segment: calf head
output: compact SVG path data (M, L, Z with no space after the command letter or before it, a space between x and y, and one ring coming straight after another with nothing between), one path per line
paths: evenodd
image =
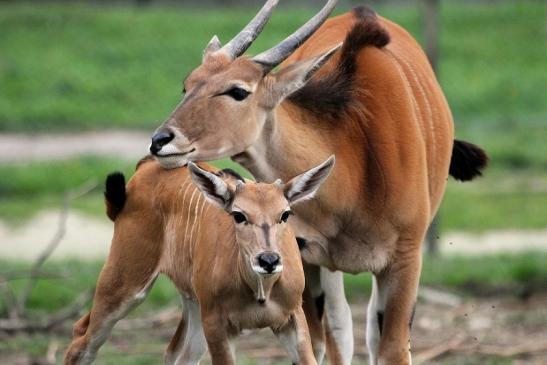
M279 180L271 184L259 183L241 179L227 180L216 174L205 170L192 163L188 164L192 180L208 200L215 205L223 209L232 216L235 229L236 242L243 257L247 271L255 274L262 278L276 275L282 272L284 259L283 252L291 252L291 250L284 249L284 245L297 245L293 234L289 230L287 222L291 214L291 206L312 197L331 172L335 161L334 155L323 163L295 177L286 183Z

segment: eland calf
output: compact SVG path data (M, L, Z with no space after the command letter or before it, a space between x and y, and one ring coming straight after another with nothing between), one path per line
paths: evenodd
M107 178L105 197L108 215L115 223L111 252L99 278L91 312L80 319L74 326L73 338L65 358L65 364L90 364L115 323L143 300L160 273L167 275L181 293L183 304L183 316L165 354L166 364L198 364L208 346L213 364L234 364L230 341L244 329L271 328L296 364L316 364L301 301L304 288L304 275L297 243L293 233L287 224L292 205L312 197L335 165L333 157L284 184L281 180L268 184L246 181L232 170L212 171L210 166L189 164L188 168L165 170L155 161L145 160L138 165L136 173L126 187L123 175L114 173Z

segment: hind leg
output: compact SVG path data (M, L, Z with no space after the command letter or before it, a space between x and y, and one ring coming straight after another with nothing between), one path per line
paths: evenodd
M73 334L73 339L66 353L64 361L65 365L81 364L90 364L95 358L98 350L107 338L116 322L126 316L128 312L144 300L155 279L157 274L148 275L145 280L129 280L120 282L120 278L115 275L116 270L105 267L101 273L94 298L91 312L84 316L74 325Z
M314 265L304 264L304 268L306 283L305 290L303 294L303 309L309 329L310 336L314 354L318 364L322 364L325 354L326 345L325 342L325 333L322 321L324 310L324 294L321 287L320 280L320 268Z
M274 333L291 358L293 364L306 365L318 365L312 348L305 316L301 307L298 307L295 311L287 323L281 328L274 329Z
M407 365L411 364L410 343L410 325L412 320L418 287L421 265L421 255L417 241L408 241L399 243L408 250L400 251L398 257L391 265L381 272L375 275L372 296L369 304L367 316L367 344L369 348L371 365Z
M167 349L165 355L165 365L193 365L198 364L207 349L207 345L200 316L199 306L195 300L183 298L183 315L176 332Z
M102 270L98 280L91 312L76 323L74 327L73 339L66 353L64 363L68 365L77 364L90 364L94 359L100 346L104 343L115 323L126 315L133 308L143 301L158 275L158 264L161 251L161 245L156 244L158 233L151 229L149 224L142 224L141 216L134 216L127 212L117 217L115 225L114 235L108 260Z

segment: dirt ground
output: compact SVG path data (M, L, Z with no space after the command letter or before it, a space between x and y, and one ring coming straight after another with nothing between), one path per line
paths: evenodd
M459 305L450 307L423 301L418 304L412 334L412 351L415 364L519 364L547 364L547 294L539 294L524 301L513 297L497 297L465 300ZM150 317L134 317L121 321L114 330L112 337L99 354L96 364L156 364L161 362L163 351L175 329L180 313L180 308L168 308ZM270 331L263 330L243 335L237 342L237 356L239 364L280 364L289 362ZM6 345L0 353L0 364L26 365L59 363L70 333L68 323L61 332L49 338L50 343L45 354L30 354L19 351L5 351L6 348L18 348L8 343L14 338L2 338ZM352 304L356 350L353 364L359 365L368 363L365 342L366 299L358 302ZM210 364L207 356L203 364Z
M0 163L19 163L33 161L67 159L81 155L93 155L116 156L129 160L137 160L148 153L148 148L152 131L122 131L111 130L103 132L69 133L47 134L36 135L11 133L5 134L0 134Z

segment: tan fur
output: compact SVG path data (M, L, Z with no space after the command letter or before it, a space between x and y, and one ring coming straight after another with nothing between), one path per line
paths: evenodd
M247 182L244 189L237 193L233 204L244 209L251 222L267 222L275 225L273 245L282 258L283 271L263 280L267 299L263 305L256 301L257 276L249 272L247 263L242 262L242 250L250 248L251 243L241 242L241 235L236 235L233 219L229 214L208 202L192 182L187 169L164 170L156 161L146 161L141 164L127 186L127 200L124 208L116 218L111 250L107 261L100 275L91 312L74 325L74 337L66 355L65 364L86 364L92 361L114 323L141 301L159 273L167 275L186 300L196 301L199 306L204 332L214 364L233 364L228 341L245 329L269 327L279 336L294 335L297 339L296 351L302 364L315 364L307 327L301 307L301 298L304 288L304 274L294 235L287 224L276 224L279 217L288 204L280 186ZM181 348L183 342L192 340L186 332L184 316L167 350L166 361L174 364L177 358L176 349ZM251 233L244 233L243 239L256 239ZM228 177L224 177L230 186L236 183ZM188 363L181 359L177 364Z
M206 160L230 156L251 171L259 180L272 181L276 178L286 178L317 163L331 154L335 154L338 162L334 172L318 194L318 198L295 209L298 217L293 223L296 235L306 238L309 243L301 253L306 262L352 273L372 271L378 280L379 292L385 295L384 318L378 353L371 356L377 364L409 364L409 321L416 297L421 265L421 244L428 226L439 207L446 185L454 136L451 112L425 55L415 40L403 28L380 16L377 21L389 34L391 41L384 47L366 46L357 53L352 104L334 120L327 120L289 101L277 100L279 87L294 87L282 72L262 76L259 65L244 57L234 60L212 57L191 73L185 83L188 95L162 127L174 129L192 143L188 145L176 138L172 143L182 150L192 147L195 151L176 160L159 159L167 167L184 163L189 160ZM347 13L329 20L284 63L285 68L319 55L343 41L358 20L354 13ZM237 102L227 97L213 97L213 93L239 81L254 92L244 101ZM318 71L317 78L332 71L339 61L337 54Z

